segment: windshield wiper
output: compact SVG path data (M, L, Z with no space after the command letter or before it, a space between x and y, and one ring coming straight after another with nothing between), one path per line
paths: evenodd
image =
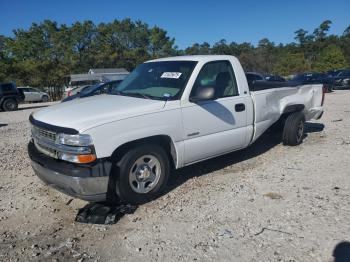
M142 98L149 99L163 100L159 97L150 95L142 93L134 92L126 92L115 90L117 91L113 91L112 94L124 96L129 96Z
M125 92L122 94L127 95L129 95L130 96L143 98L148 99L155 99L159 100L161 98L154 96L142 93L134 92Z

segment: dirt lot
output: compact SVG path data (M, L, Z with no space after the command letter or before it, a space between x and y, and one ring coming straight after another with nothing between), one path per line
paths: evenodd
M134 214L124 216L117 224L109 226L80 224L73 221L78 209L84 206L85 202L68 197L42 184L32 171L25 147L30 137L28 117L31 112L40 109L44 104L27 105L15 112L0 112L0 261L142 261L270 261L334 261L333 252L338 243L350 240L350 92L338 91L326 96L326 111L322 119L307 125L307 136L303 144L297 147L284 147L278 135L266 134L248 149L217 158L174 172L167 194L157 200L139 207Z

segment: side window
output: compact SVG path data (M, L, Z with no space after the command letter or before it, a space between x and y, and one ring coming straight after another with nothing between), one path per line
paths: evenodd
M231 65L229 61L213 61L215 62L210 62L204 65L201 70L195 82L190 95L194 95L200 88L209 87L213 87L215 91L215 98L220 98L238 95L238 91L237 84L233 70Z
M5 93L10 93L14 91L13 85L11 84L3 84L1 85L2 93L7 94Z

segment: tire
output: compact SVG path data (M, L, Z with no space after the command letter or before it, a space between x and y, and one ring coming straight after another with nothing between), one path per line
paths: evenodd
M169 159L165 150L161 146L154 144L144 144L129 150L117 164L119 171L119 176L116 180L116 193L122 201L131 204L142 204L150 201L158 197L166 189L168 178L169 180L170 168Z
M45 94L42 98L42 101L40 102L48 102L49 101L49 97L46 95Z
M3 103L2 105L2 109L5 111L13 111L18 109L18 104L16 100L11 98L10 99L6 99Z
M305 117L303 113L299 112L294 112L289 115L286 120L285 123L283 131L283 136L282 140L284 145L295 146L301 144L304 137L304 129Z

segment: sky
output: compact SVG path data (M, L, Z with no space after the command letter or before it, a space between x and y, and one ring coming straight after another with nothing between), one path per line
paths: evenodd
M91 20L95 23L110 22L116 19L130 18L134 20L141 20L152 26L156 25L166 30L169 36L175 38L176 44L181 50L195 43L207 42L211 45L224 38L229 42L249 42L255 45L264 37L276 43L288 43L294 41L294 32L301 28L311 33L323 21L328 19L332 21L330 33L340 35L350 23L350 0L284 0L245 0L201 0L176 0L170 1L150 0L146 1L136 0L129 1L107 0L92 1L88 0L0 0L0 35L13 36L13 29L28 29L33 22L39 23L46 19L54 20L60 24L71 24L77 21Z

